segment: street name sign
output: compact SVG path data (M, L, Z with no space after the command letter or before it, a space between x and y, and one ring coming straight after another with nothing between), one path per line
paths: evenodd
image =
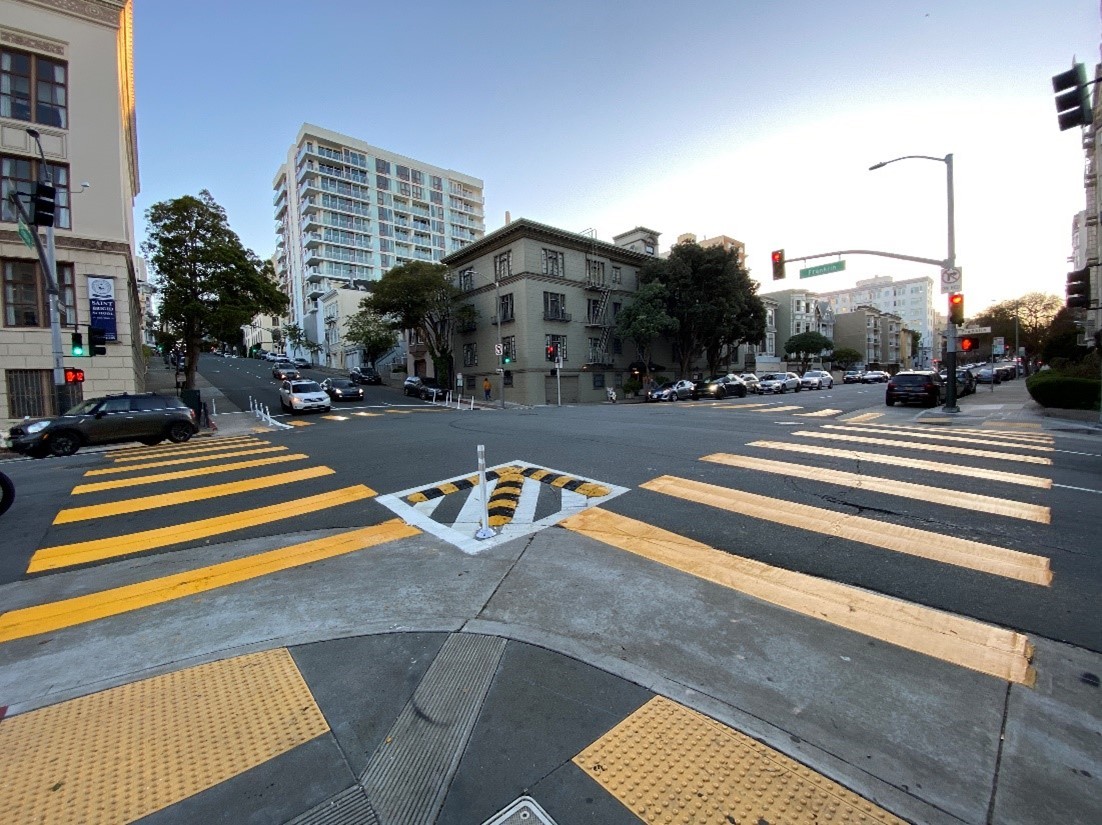
M989 334L992 332L992 328L988 326L982 327L961 327L957 329L957 336L972 335Z
M845 261L841 260L835 262L811 267L799 270L799 278L805 278L845 270Z
M963 287L963 279L961 270L958 268L943 268L941 271L941 294L947 294L961 292Z
M35 250L35 245L32 232L23 219L22 215L19 215L17 225L17 230L20 237L28 248L32 250Z

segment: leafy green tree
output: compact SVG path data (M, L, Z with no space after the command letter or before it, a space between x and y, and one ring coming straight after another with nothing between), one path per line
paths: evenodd
M473 308L468 305L457 305L456 298L462 293L453 282L449 269L445 265L415 261L389 269L377 283L368 300L372 310L380 316L389 316L395 328L419 332L433 362L435 373L443 386L450 386L454 383L452 346L451 342L456 326L465 320L472 320Z
M677 330L677 321L666 312L666 287L657 281L642 285L635 294L633 302L622 309L616 319L616 336L631 341L636 345L639 360L645 365L644 379L651 363L651 352L654 340Z
M856 364L863 360L863 355L855 349L843 347L833 351L832 358L833 364L843 371L851 369Z
M657 282L666 286L666 313L678 322L671 334L681 375L690 374L692 361L700 354L707 353L710 363L719 361L724 347L737 346L740 342L761 340L764 335L765 309L747 272L739 266L737 252L719 247L702 247L694 242L675 244L667 258L650 260L642 269L640 279L643 284Z
M346 331L344 337L347 342L357 345L362 349L366 361L372 364L396 344L396 333L393 323L372 309L370 296L361 300L359 311L345 320Z
M1008 352L1012 350L1015 340L1015 318L1017 318L1017 336L1019 345L1024 347L1028 357L1041 353L1050 328L1057 315L1064 307L1064 299L1056 295L1033 292L994 305L971 319L972 324L992 327L991 337L1004 337Z
M1075 323L1073 311L1063 307L1054 318L1040 353L1045 363L1050 363L1057 359L1063 359L1074 362L1080 360L1087 352L1087 348L1078 344L1082 329Z
M306 341L306 336L304 331L300 325L296 324L284 324L280 332L280 338L286 345L285 350L287 355L291 357L300 357L301 353L305 347ZM275 339L273 331L273 341Z
M789 356L795 355L801 363L801 373L806 372L812 359L822 353L833 349L833 341L820 333L812 331L807 331L790 337L784 344L784 352Z
M270 262L263 262L252 252L244 248L238 236L230 229L225 211L205 189L197 197L188 195L154 204L145 213L149 233L141 248L154 274L154 281L161 296L161 319L166 328L187 346L185 387L193 389L201 342L207 336L225 340L232 330L248 323L257 313L278 314L284 311L289 299L277 287Z

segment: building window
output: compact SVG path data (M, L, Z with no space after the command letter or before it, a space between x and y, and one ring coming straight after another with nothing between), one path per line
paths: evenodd
M391 171L390 164L388 161L382 159L376 158L375 164L377 173L384 175L389 175Z
M655 255L655 246L653 243L647 242L644 247L645 254L651 255Z
M595 372L592 374L593 380L593 389L602 389L606 387L605 379L606 377L604 373Z
M567 351L567 337L562 335L549 335L545 335L545 347L558 346L558 357L564 362L568 360Z
M470 390L474 390L476 386L476 380L474 375L466 375L465 378L465 388Z
M13 188L19 195L26 211L31 212L31 198L40 179L41 164L38 160L24 157L4 156L0 159L0 220L7 222L16 222L17 214L9 199L9 193ZM55 228L71 229L69 182L69 167L53 164L46 164L56 191L55 214Z
M8 418L19 419L29 416L35 418L61 414L82 401L83 384L67 384L55 388L52 370L11 369L4 371L8 398ZM61 410L57 409L56 394L60 394Z
M591 324L599 324L603 323L603 318L602 307L603 303L602 299L587 299L587 304L586 323Z
M621 355L623 351L623 343L621 338L616 337L612 339L612 348L613 354Z
M771 357L775 355L775 333L766 333L765 348L765 354Z
M396 165L396 177L402 181L410 181L410 169L403 165Z
M569 315L565 309L565 294L557 293L543 292L544 304L544 320L568 321L571 320Z
M603 283L605 276L605 262L587 259L587 272L588 280L592 283Z
M613 266L611 269L611 280L613 284L622 284L622 271L621 267L617 266Z
M512 293L508 293L500 296L500 305L499 310L501 322L510 322L514 320L514 297Z
M511 275L511 251L507 251L494 257L494 267L495 279L502 279Z
M501 340L503 351L503 358L508 358L512 364L516 362L516 336L506 336L501 338Z
M468 291L473 290L474 270L470 269L466 269L458 273L458 288L462 291Z
M40 275L38 262L26 260L4 260L3 265L3 289L4 325L11 327L46 327L50 326L48 301L45 286L45 278ZM65 327L75 327L77 321L73 269L72 264L56 264L60 295L59 306L60 326Z
M564 276L564 253L560 251L544 248L542 251L542 268L543 274L560 277Z
M67 67L65 63L40 56L3 48L0 52L0 116L64 129L68 129L67 114Z
M468 343L463 345L463 361L464 367L468 367L477 366L478 362L477 351L477 343Z
M390 187L390 179L382 175L376 175L376 187L378 190L389 191Z

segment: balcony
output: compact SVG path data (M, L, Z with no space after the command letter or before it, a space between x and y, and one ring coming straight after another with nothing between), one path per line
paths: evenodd
M561 310L544 310L543 320L547 321L568 322L572 321L572 316L571 314Z
M305 290L307 299L313 301L318 299L321 297L328 291L323 281L317 282L308 282Z
M606 317L604 313L587 315L585 321L585 326L592 327L603 327L608 325Z
M592 347L588 349L586 364L593 366L612 367L613 363L612 354L607 350Z
M312 233L306 233L304 237L304 243L307 249L311 249L320 245L323 240L321 234L310 232Z
M610 289L611 285L605 276L587 275L585 285L585 289L604 290Z

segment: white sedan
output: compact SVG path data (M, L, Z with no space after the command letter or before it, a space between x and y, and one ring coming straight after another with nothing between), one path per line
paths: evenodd
M316 381L288 380L282 383L279 390L281 408L292 413L312 410L331 411L331 399Z
M782 394L790 390L797 392L801 391L801 381L799 376L791 372L778 372L776 373L766 373L759 376L759 386L762 393L773 393Z
M801 384L803 388L810 389L831 389L833 386L833 379L829 372L821 370L810 370L805 372L801 379Z

